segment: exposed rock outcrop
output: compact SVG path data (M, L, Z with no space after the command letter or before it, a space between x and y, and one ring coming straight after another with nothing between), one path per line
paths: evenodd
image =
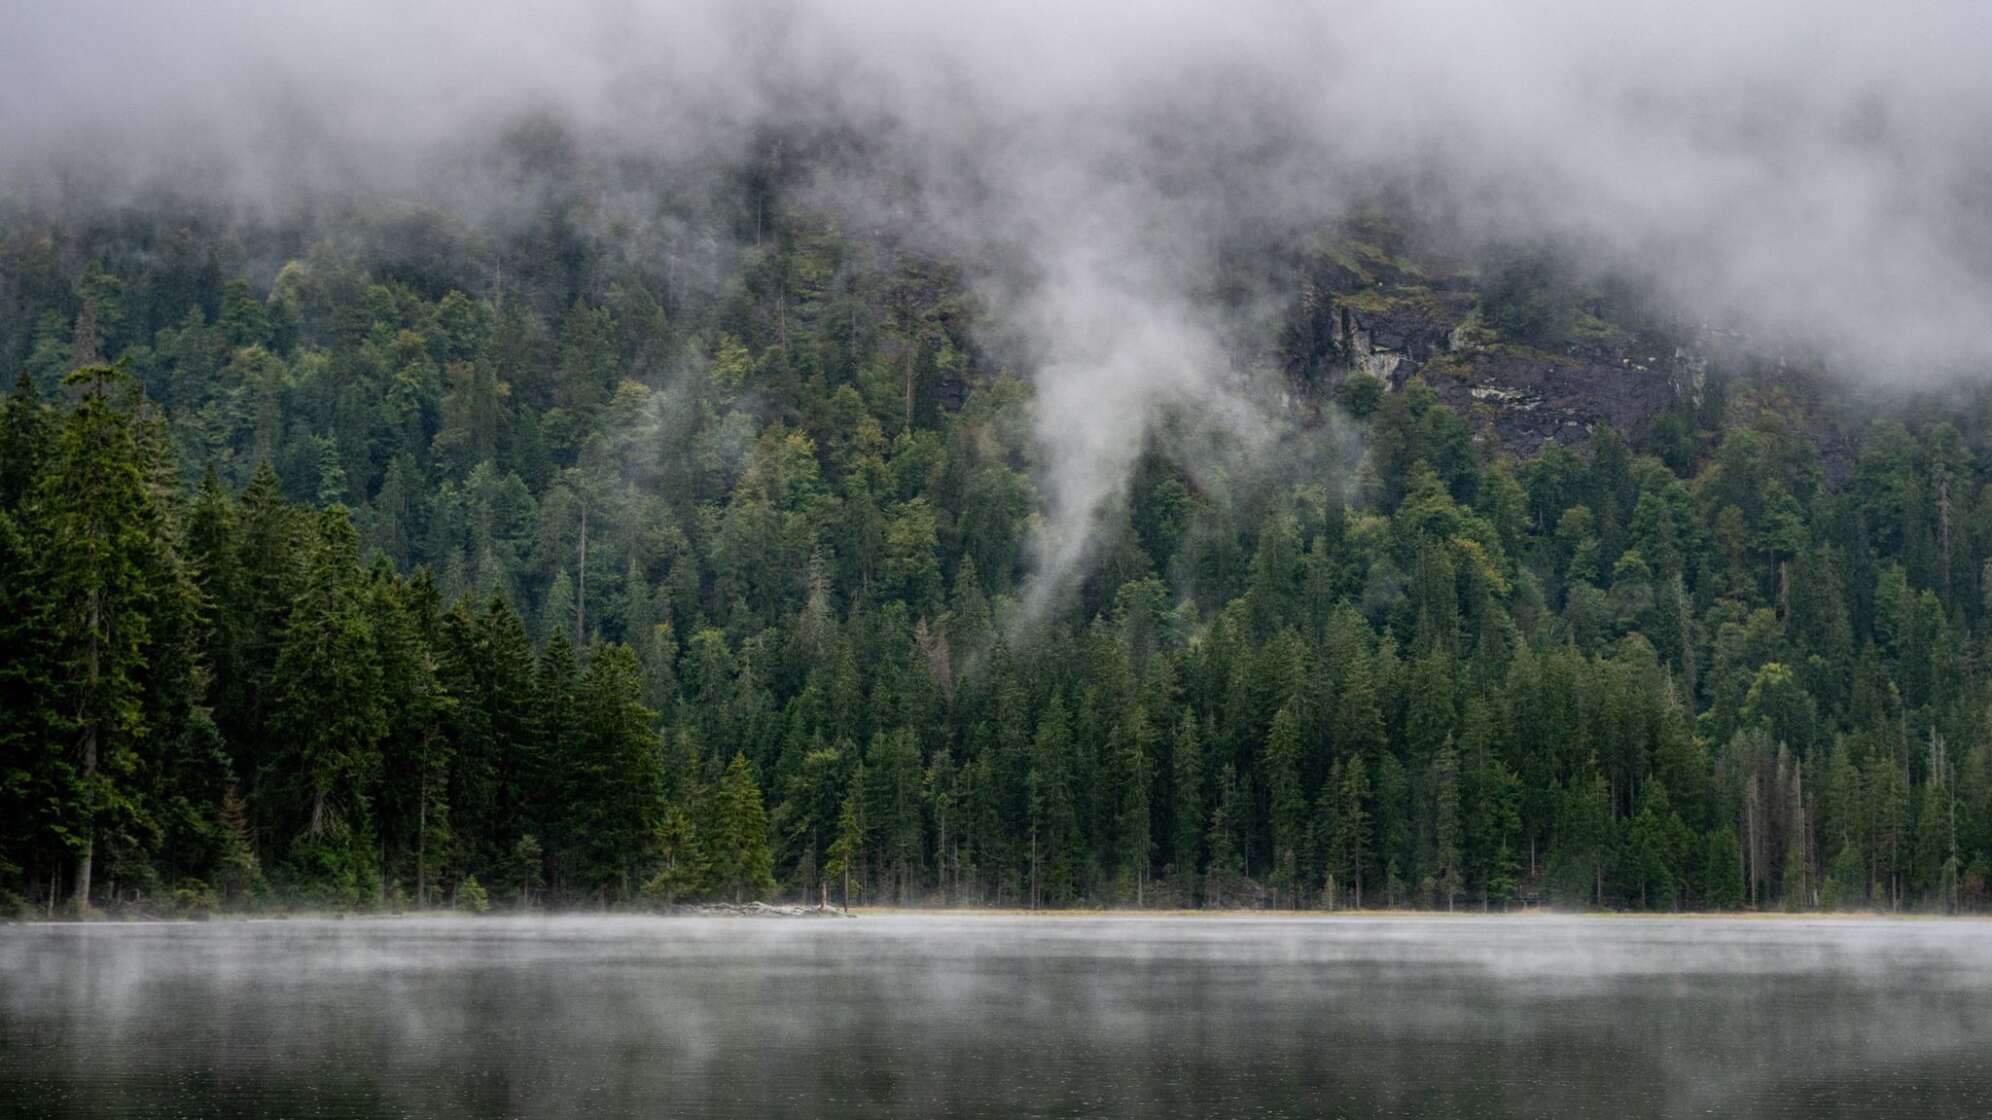
M1506 337L1483 319L1486 294L1479 277L1467 269L1420 265L1360 241L1344 240L1325 249L1305 279L1287 341L1289 364L1320 393L1331 393L1346 376L1368 375L1393 391L1420 377L1438 396L1511 452L1528 456L1546 441L1582 442L1591 429L1604 423L1637 437L1673 404L1699 395L1707 374L1707 360L1687 345L1608 323L1580 307L1573 308L1555 343Z

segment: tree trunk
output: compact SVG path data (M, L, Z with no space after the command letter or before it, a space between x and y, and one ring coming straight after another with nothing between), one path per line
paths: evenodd
M578 655L586 649L585 618L587 549L588 545L588 510L584 501L581 511L579 538L579 552L577 578L575 633L575 648Z
M1038 876L1039 872L1037 848L1037 833L1034 825L1031 832L1031 839L1029 909L1033 910L1037 909L1038 893Z
M99 592L93 590L90 596L88 613L87 694L82 740L82 764L86 802L85 807L84 846L77 858L73 905L79 914L88 911L94 858L94 814L89 802L92 798L91 784L99 762L99 721L96 709L100 670L99 629L101 621L101 601Z
M426 905L426 814L427 804L426 775L422 783L422 789L418 804L417 876L416 909L421 911Z

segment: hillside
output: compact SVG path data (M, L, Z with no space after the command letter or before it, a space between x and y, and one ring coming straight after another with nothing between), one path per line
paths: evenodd
M748 177L624 225L575 197L515 224L481 225L425 208L358 209L285 225L141 209L66 219L16 212L0 228L0 354L21 371L3 431L0 887L21 907L384 906L484 899L566 905L828 893L892 903L1495 906L1538 895L1567 906L1979 908L1992 867L1992 698L1983 675L1992 515L1982 402L1927 424L1928 402L1858 415L1826 377L1665 322L1636 297L1527 252L1451 261L1352 223L1234 270L1264 312L1236 317L1234 376L1249 425L1162 401L1068 572L1044 562L1062 460L1047 455L1043 375L993 319L983 265L839 222Z

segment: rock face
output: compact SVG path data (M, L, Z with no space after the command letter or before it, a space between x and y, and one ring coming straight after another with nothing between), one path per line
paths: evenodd
M1485 414L1508 450L1528 455L1552 437L1568 445L1602 422L1626 433L1641 433L1670 405L1693 391L1673 367L1637 364L1627 355L1614 362L1607 357L1584 358L1506 348L1493 348L1468 353L1463 360L1449 361L1442 373L1425 378L1447 404L1468 415Z
M1592 428L1605 423L1636 439L1675 402L1699 400L1708 364L1688 346L1601 320L1575 301L1563 309L1553 341L1497 331L1486 320L1490 294L1481 278L1469 271L1416 264L1357 239L1331 242L1305 275L1284 343L1289 371L1316 395L1332 394L1345 378L1367 374L1392 392L1419 377L1445 402L1514 454L1531 455L1547 440L1580 444Z

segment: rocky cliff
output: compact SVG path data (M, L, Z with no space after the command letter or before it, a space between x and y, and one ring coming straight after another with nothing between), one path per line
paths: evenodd
M1570 445L1601 423L1638 437L1672 404L1698 400L1706 385L1710 361L1685 341L1611 322L1580 292L1533 290L1465 266L1415 262L1357 237L1330 240L1305 268L1284 345L1288 368L1304 389L1319 397L1360 393L1362 378L1374 378L1383 391L1394 391L1418 377L1484 433L1517 454L1530 454L1551 438Z

